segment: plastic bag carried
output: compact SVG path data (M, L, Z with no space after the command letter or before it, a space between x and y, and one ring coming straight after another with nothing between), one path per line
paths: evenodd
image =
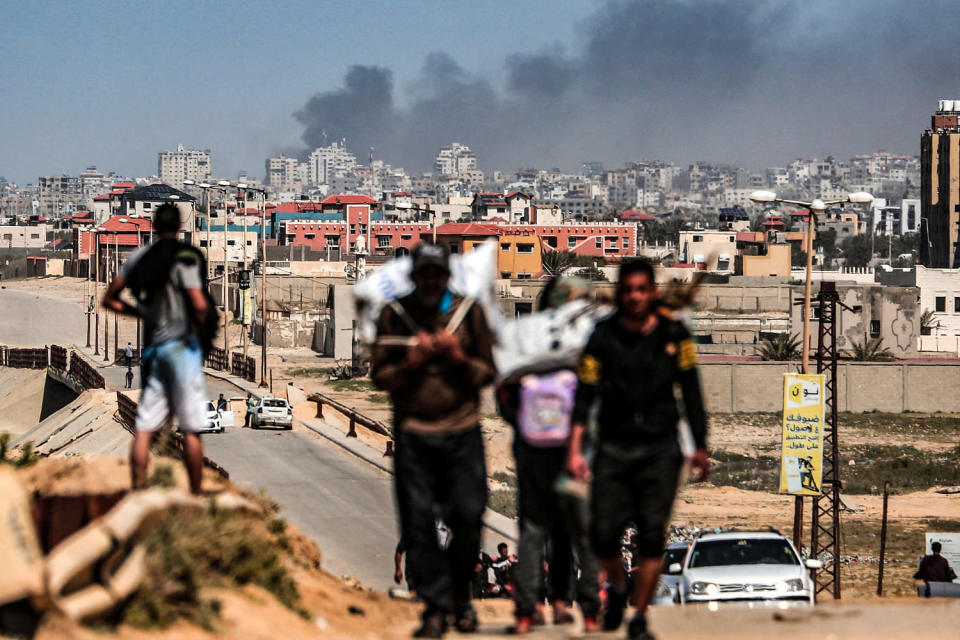
M585 299L578 299L556 308L525 315L518 318L505 321L501 324L494 355L499 380L509 380L528 373L542 372L567 367L575 367L581 353L594 329L596 323L613 313L612 307Z
M376 341L377 322L382 309L391 302L409 294L415 289L410 277L412 269L412 260L410 256L403 256L389 261L353 286L358 309L358 332L360 340L368 345ZM499 307L494 290L494 282L497 275L497 242L488 240L465 254L453 254L450 258L450 275L449 287L455 294L472 300L483 308L488 324L496 336L501 322Z

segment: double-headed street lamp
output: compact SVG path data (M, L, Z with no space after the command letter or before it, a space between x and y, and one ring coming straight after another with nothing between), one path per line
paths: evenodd
M779 203L796 205L808 209L806 245L806 271L804 301L803 328L802 373L808 373L810 347L809 342L811 306L811 288L813 241L813 230L815 222L815 215L824 213L829 206L848 203L869 205L874 199L872 195L866 192L858 192L850 193L843 199L825 201L820 199L807 202L778 198L774 192L768 191L754 191L750 196L751 201L758 204L773 203Z
M416 203L408 202L398 202L394 204L395 208L403 210L413 210L431 215L433 243L436 244L437 240L437 211L420 205Z
M230 186L240 189L257 192L260 196L260 229L261 251L261 297L260 301L261 327L261 380L259 384L261 388L267 387L266 377L267 373L267 329L266 306L267 302L266 285L266 266L267 260L265 238L266 212L266 190L246 183L233 183L224 180L219 182L220 185ZM246 247L246 237L244 233L244 247Z

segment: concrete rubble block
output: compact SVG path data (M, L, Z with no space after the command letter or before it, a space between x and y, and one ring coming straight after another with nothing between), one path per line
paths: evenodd
M43 578L44 574L43 556L31 513L29 497L12 469L0 468L0 508L4 517L0 521L0 547L3 551L4 562L3 577L0 581L0 605L31 597L37 597L44 592Z

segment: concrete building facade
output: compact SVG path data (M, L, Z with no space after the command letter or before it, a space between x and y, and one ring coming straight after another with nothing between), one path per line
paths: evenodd
M921 134L921 222L920 263L932 268L952 268L960 266L958 240L960 220L960 100L939 100L937 112L931 117L931 127Z
M211 158L211 150L187 149L181 144L178 144L176 151L165 150L158 153L158 175L161 182L180 185L185 180L193 180L197 182L210 180L212 175Z

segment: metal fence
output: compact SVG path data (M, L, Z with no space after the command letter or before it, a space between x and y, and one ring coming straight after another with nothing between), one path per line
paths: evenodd
M240 377L251 382L256 382L256 369L257 371L256 361L253 357L245 356L241 353L237 352L232 352L232 364L231 371L233 375Z
M105 388L105 381L102 375L97 371L82 357L76 351L72 351L69 361L69 369L68 373L74 377L87 389Z
M65 372L68 370L68 363L69 353L67 349L58 345L50 345L50 366Z
M206 358L206 365L210 368L220 371L225 371L229 369L228 365L227 354L225 350L217 347L211 347L210 351Z
M349 419L349 429L346 437L356 437L356 424L393 439L394 434L392 429L387 425L358 412L353 408L345 405L323 394L317 393L308 396L308 400L317 403L317 418L324 418L323 409L325 405L342 414ZM388 443L388 454L392 449L392 443Z

